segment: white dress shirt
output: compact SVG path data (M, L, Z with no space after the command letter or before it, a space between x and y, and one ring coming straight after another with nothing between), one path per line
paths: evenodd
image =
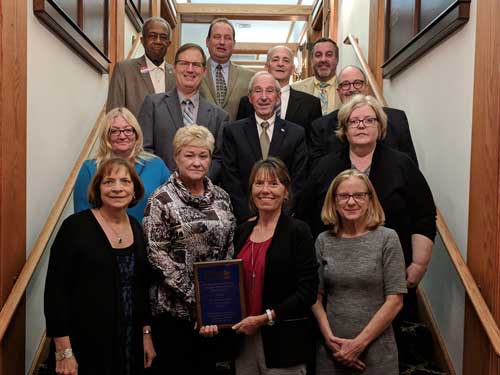
M226 63L222 64L220 64L222 69L221 70L224 80L226 84L226 87L228 87L229 66L229 65L230 64L229 59ZM216 80L216 68L219 64L215 61L211 59L210 60L210 70L214 84L215 84Z
M290 85L287 85L281 88L281 112L280 117L281 119L285 119L287 111L288 104L290 95Z
M155 65L145 54L146 62L150 77L152 81L154 87L155 93L165 93L165 62L164 60L160 66Z
M257 126L258 135L260 139L260 137L263 131L263 129L260 124L265 121L269 122L269 126L267 129L267 134L271 143L272 140L272 136L274 127L275 119L275 114L273 114L273 116L267 120L265 120L261 118L256 114L255 115Z

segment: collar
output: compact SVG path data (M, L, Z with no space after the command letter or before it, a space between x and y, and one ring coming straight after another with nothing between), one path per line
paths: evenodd
M165 59L160 66L155 65L148 57L145 53L144 57L145 55L146 64L149 71L153 71L159 69L162 71L165 71Z
M327 87L335 87L336 77L337 76L333 76L330 80L326 81L327 85L328 83ZM322 81L317 80L316 76L314 79L314 86L319 88Z
M214 71L216 69L217 65L220 65L215 60L211 59L209 60L210 62L211 67ZM228 71L230 63L230 61L229 59L226 63L220 64L222 66L222 70L224 71Z
M273 127L275 123L276 116L275 112L270 119L265 120L261 118L256 114L255 115L256 122L259 127L262 122L267 121L269 124L269 128Z
M281 88L281 93L285 93L290 92L290 86L289 84Z
M199 90L193 95L190 97L189 97L185 95L177 89L177 94L179 98L179 102L181 103L185 100L189 99L194 105L196 108L198 105L200 96L199 91Z

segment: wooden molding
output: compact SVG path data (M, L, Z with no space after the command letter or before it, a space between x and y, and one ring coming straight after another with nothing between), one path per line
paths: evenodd
M111 0L110 7L110 32L109 55L111 61L110 70L110 74L111 74L115 64L124 58L124 33L125 11L124 2L120 1L116 2Z
M369 33L368 64L382 92L383 92L383 85L382 66L384 59L385 37L385 0L370 0L370 16Z
M67 45L72 49L94 68L102 73L108 73L109 70L110 60L105 51L101 51L85 34L72 19L68 17L66 13L54 2L50 0L33 0L33 7L35 15L53 32ZM105 39L108 39L106 35Z
M175 5L172 1L162 0L161 3L161 17L162 17L167 20L167 22L172 26L170 27L174 28L178 25L179 21L177 17L177 11L175 7Z
M263 20L307 21L310 13L312 9L311 6L297 5L267 5L229 4L209 4L192 3L188 4L177 4L177 10L181 17L181 22L198 23L209 23L214 19L220 17L225 17L229 19Z
M338 43L338 12L339 0L330 0L330 31L329 36L330 38Z
M127 15L135 28L137 32L141 32L143 23L143 20L140 14L139 10L138 10L133 2L129 0L125 0L125 10Z
M0 112L0 307L8 306L8 298L26 258L26 169L27 130L27 1L3 1L0 6ZM22 294L19 299L19 307L13 316L11 322L0 343L0 375L25 374L25 302Z
M277 45L274 43L240 43L236 42L234 47L233 54L267 54L268 50ZM298 51L298 43L286 43L282 45L284 45L288 47L292 50L294 54Z
M476 280L496 322L500 322L500 280L498 276L500 272L500 188L499 184L500 174L500 77L499 73L500 59L500 2L496 0L481 0L476 3L476 40L475 51L471 157L467 264ZM500 373L499 359L493 351L486 335L471 304L466 301L463 364L463 374L468 375L482 374L491 375Z
M50 350L50 339L47 338L45 330L44 331L39 344L38 348L36 352L29 371L28 374L31 375L37 375L40 367L47 358Z

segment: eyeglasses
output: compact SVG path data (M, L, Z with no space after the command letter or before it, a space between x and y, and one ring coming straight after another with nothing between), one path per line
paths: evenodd
M361 119L356 119L358 118L353 119L349 119L347 122L348 127L351 128L359 128L359 127L362 122L365 127L372 127L377 125L378 121L378 119L374 117L367 117L369 118Z
M200 62L192 62L184 60L177 60L175 64L179 66L184 69L186 69L190 66L194 67L193 68L193 69L197 69L199 70L203 68L204 66L204 64Z
M109 132L110 136L115 138L119 137L122 133L127 137L131 137L131 136L136 134L135 129L130 127L130 128L121 129L115 128L111 128Z
M168 34L162 33L161 34L153 32L149 32L146 37L150 40L155 40L159 37L162 42L169 42L169 38Z
M362 203L366 201L367 197L371 195L369 192L356 192L351 194L345 193L341 193L335 194L336 201L340 204L345 204L350 200L348 199L353 198L356 203Z
M338 88L345 91L349 89L351 86L351 85L356 89L360 89L365 85L365 81L361 80L356 80L352 81L345 81L341 82L338 86Z

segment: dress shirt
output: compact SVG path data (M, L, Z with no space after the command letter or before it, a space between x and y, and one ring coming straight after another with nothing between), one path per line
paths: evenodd
M287 85L281 88L281 112L280 117L281 119L285 119L287 111L288 104L290 95L290 85Z
M260 124L265 121L267 121L269 125L268 129L267 127L267 132L269 139L270 143L272 141L272 137L275 121L275 114L270 118L266 120L265 120L261 118L257 115L255 114L256 121L257 125L257 129L259 137L259 139L261 135L263 130Z
M230 61L229 63L229 59L226 63L222 64L219 65L221 65L222 69L221 70L224 80L226 84L226 87L228 87L229 67ZM213 82L215 83L216 81L216 67L220 64L211 59L210 60L210 70Z
M155 65L145 54L147 67L149 72L150 77L152 81L156 94L165 92L165 62L164 60L160 66Z
M182 112L184 108L182 102L189 99L193 104L193 115L194 123L197 124L197 116L199 107L200 95L198 90L193 96L189 97L186 96L178 90L177 89L177 94L178 94L181 111Z
M330 80L326 82L329 84L325 89L327 93L328 101L327 113L330 113L335 110L338 106L336 102L337 91L336 90L336 76L330 79ZM315 78L314 79L314 90L313 95L319 98L321 89L320 88L320 81Z

